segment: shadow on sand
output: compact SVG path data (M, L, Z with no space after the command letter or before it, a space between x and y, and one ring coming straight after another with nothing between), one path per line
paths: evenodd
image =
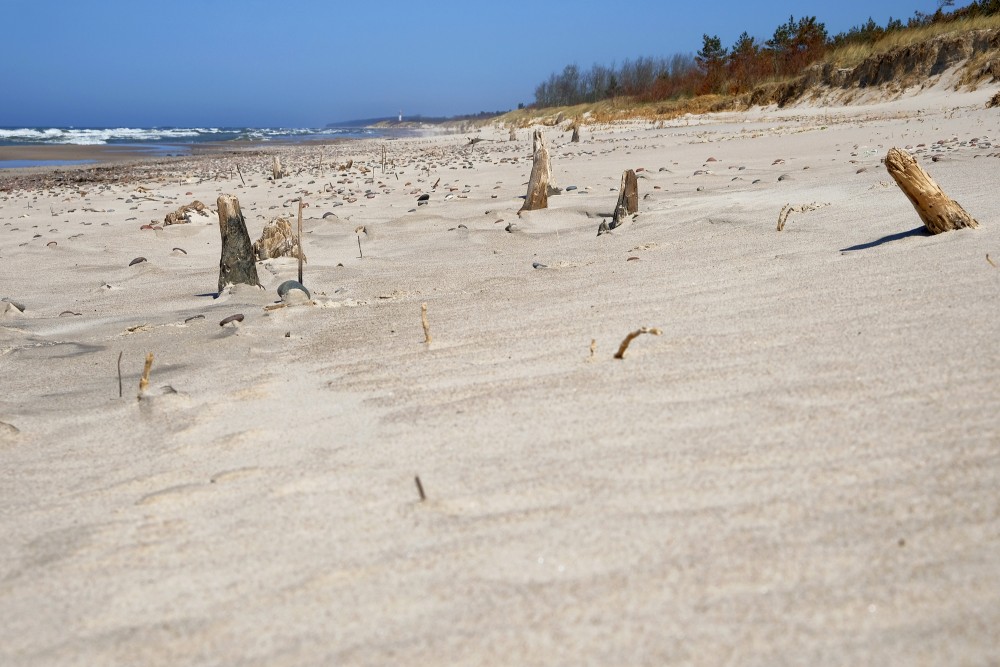
M890 242L913 236L931 236L924 225L908 231L892 234L870 242L856 245L841 249L841 252L855 251L869 249Z

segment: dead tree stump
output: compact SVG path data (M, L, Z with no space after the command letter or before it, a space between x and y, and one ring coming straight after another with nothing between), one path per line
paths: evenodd
M627 216L638 212L638 187L637 178L634 170L628 169L623 174L620 189L619 197L614 212L612 221L609 226L612 230L622 224Z
M935 234L963 228L976 228L979 224L957 202L947 196L937 184L909 153L897 148L890 148L885 161L887 170L911 202L930 233Z
M548 197L551 189L551 167L549 154L545 144L543 136L540 130L535 130L533 136L533 166L530 174L527 194L521 211L529 211L547 208Z
M513 142L517 139L515 126L514 128L513 125L509 130L509 141Z
M580 139L580 128L578 122L574 122L572 126L572 130L571 143L579 143Z
M283 177L284 174L279 156L274 156L272 162L272 179L275 181Z
M249 237L237 197L230 195L219 195L217 203L222 246L219 273L218 290L220 294L227 284L247 284L259 286L259 281L254 260L254 249Z

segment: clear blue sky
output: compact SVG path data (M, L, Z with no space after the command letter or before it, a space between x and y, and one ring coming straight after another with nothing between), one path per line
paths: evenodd
M698 51L703 33L717 34L728 47L743 30L763 40L790 16L817 16L832 35L873 17L881 25L891 16L906 19L916 11L933 12L938 0L806 0L613 3L605 1L510 0L491 2L441 0L361 2L325 0L1 0L3 34L0 38L0 126L260 126L315 127L337 120L404 114L449 115L506 109L532 101L535 85L571 62L588 69L594 63L609 65L640 56L665 56Z

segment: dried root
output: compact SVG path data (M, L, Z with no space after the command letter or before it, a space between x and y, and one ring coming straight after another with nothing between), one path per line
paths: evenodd
M782 208L778 218L777 231L782 231L788 218L791 213L803 213L816 210L831 205L828 203L815 203L798 205L794 206L787 204Z
M643 334L649 334L657 336L661 335L663 333L659 328L643 327L628 334L622 342L618 350L613 357L616 359L623 359L626 351L633 340Z

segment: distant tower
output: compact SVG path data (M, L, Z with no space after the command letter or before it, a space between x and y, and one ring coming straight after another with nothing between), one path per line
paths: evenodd
M399 112L398 118L398 122L400 122L400 124L403 120L403 117L401 109Z

